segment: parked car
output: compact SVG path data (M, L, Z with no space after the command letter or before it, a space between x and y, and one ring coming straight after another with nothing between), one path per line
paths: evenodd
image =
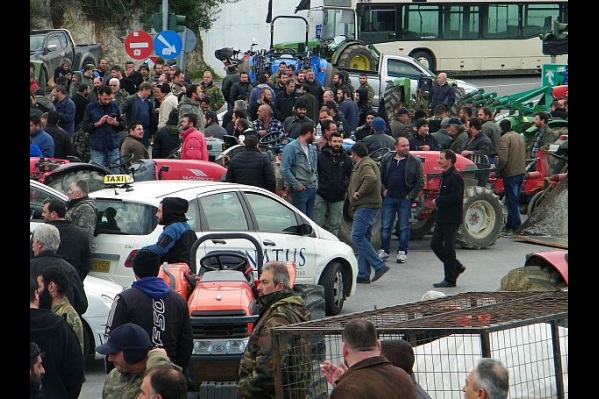
M88 308L82 318L84 329L84 349L87 356L102 360L105 356L97 354L95 347L105 342L104 334L109 312L115 296L123 290L123 287L113 282L88 275L84 281L84 288L88 301ZM44 222L41 215L44 201L51 199L58 199L64 201L68 200L66 195L39 182L30 179L30 234L34 231L36 227Z
M188 222L200 238L203 234L215 232L245 232L256 238L264 249L264 260L292 261L296 263L296 284L319 284L325 287L326 314L339 314L347 297L356 293L357 261L352 248L319 226L288 202L267 190L253 186L213 181L165 181L143 181L126 184L114 184L110 187L90 193L90 197L96 200L98 220L103 219L103 213L110 208L118 227L103 228L100 224L92 241L90 275L116 282L128 288L134 280L132 262L138 251L144 246L156 243L164 226L158 224L155 214L162 199L166 197L180 197L189 201L189 209L186 215ZM256 269L257 250L246 240L229 240L227 249L235 248L244 251ZM205 241L197 254L198 259L211 249L218 248L212 241ZM105 181L115 180L110 176L106 176Z

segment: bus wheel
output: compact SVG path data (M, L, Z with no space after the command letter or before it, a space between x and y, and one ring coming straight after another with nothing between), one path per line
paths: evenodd
M414 53L411 56L423 65L432 71L435 72L436 66L433 58L432 55L426 52L422 51L418 51Z

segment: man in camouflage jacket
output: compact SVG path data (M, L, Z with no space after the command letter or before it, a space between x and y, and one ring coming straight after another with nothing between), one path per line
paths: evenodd
M243 399L270 399L275 397L273 368L274 362L271 338L271 329L278 326L293 324L310 320L311 316L300 296L294 294L291 287L289 273L285 263L278 261L270 261L263 266L258 287L259 301L263 308L254 328L240 363L238 388Z

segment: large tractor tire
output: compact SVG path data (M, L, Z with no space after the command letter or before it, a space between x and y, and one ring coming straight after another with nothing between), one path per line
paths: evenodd
M367 46L355 44L348 47L343 50L338 59L338 67L351 69L376 71L376 60L372 53Z
M416 240L421 239L425 236L431 233L434 226L434 218L431 217L424 219L411 224L410 240Z
M403 95L403 88L398 86L394 86L392 82L387 84L383 95L385 107L385 112L388 116L392 114L393 107L397 104L401 102L406 103L406 100Z
M325 291L323 286L311 284L300 284L298 285L294 285L293 290L295 294L299 295L303 299L307 309L310 311L312 320L320 319L326 317L325 308Z
M463 221L457 233L457 242L462 248L471 249L483 249L488 247L494 245L500 234L504 218L504 213L503 206L498 197L489 188L477 186L470 186L465 188L463 204Z
M512 270L501 279L500 291L536 291L545 292L558 291L566 288L567 286L562 276L552 267L532 266L526 266L517 268Z
M319 283L320 286L324 287L324 293L325 311L327 315L336 315L340 313L343 307L345 299L345 282L343 270L343 266L337 262L331 262L325 269L320 278Z

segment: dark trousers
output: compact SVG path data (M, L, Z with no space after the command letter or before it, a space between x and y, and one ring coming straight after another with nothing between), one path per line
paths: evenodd
M442 224L436 223L433 232L430 245L432 250L440 261L443 262L444 270L444 279L448 282L455 283L457 279L457 266L459 262L456 259L455 247L457 232L459 225L457 224Z

